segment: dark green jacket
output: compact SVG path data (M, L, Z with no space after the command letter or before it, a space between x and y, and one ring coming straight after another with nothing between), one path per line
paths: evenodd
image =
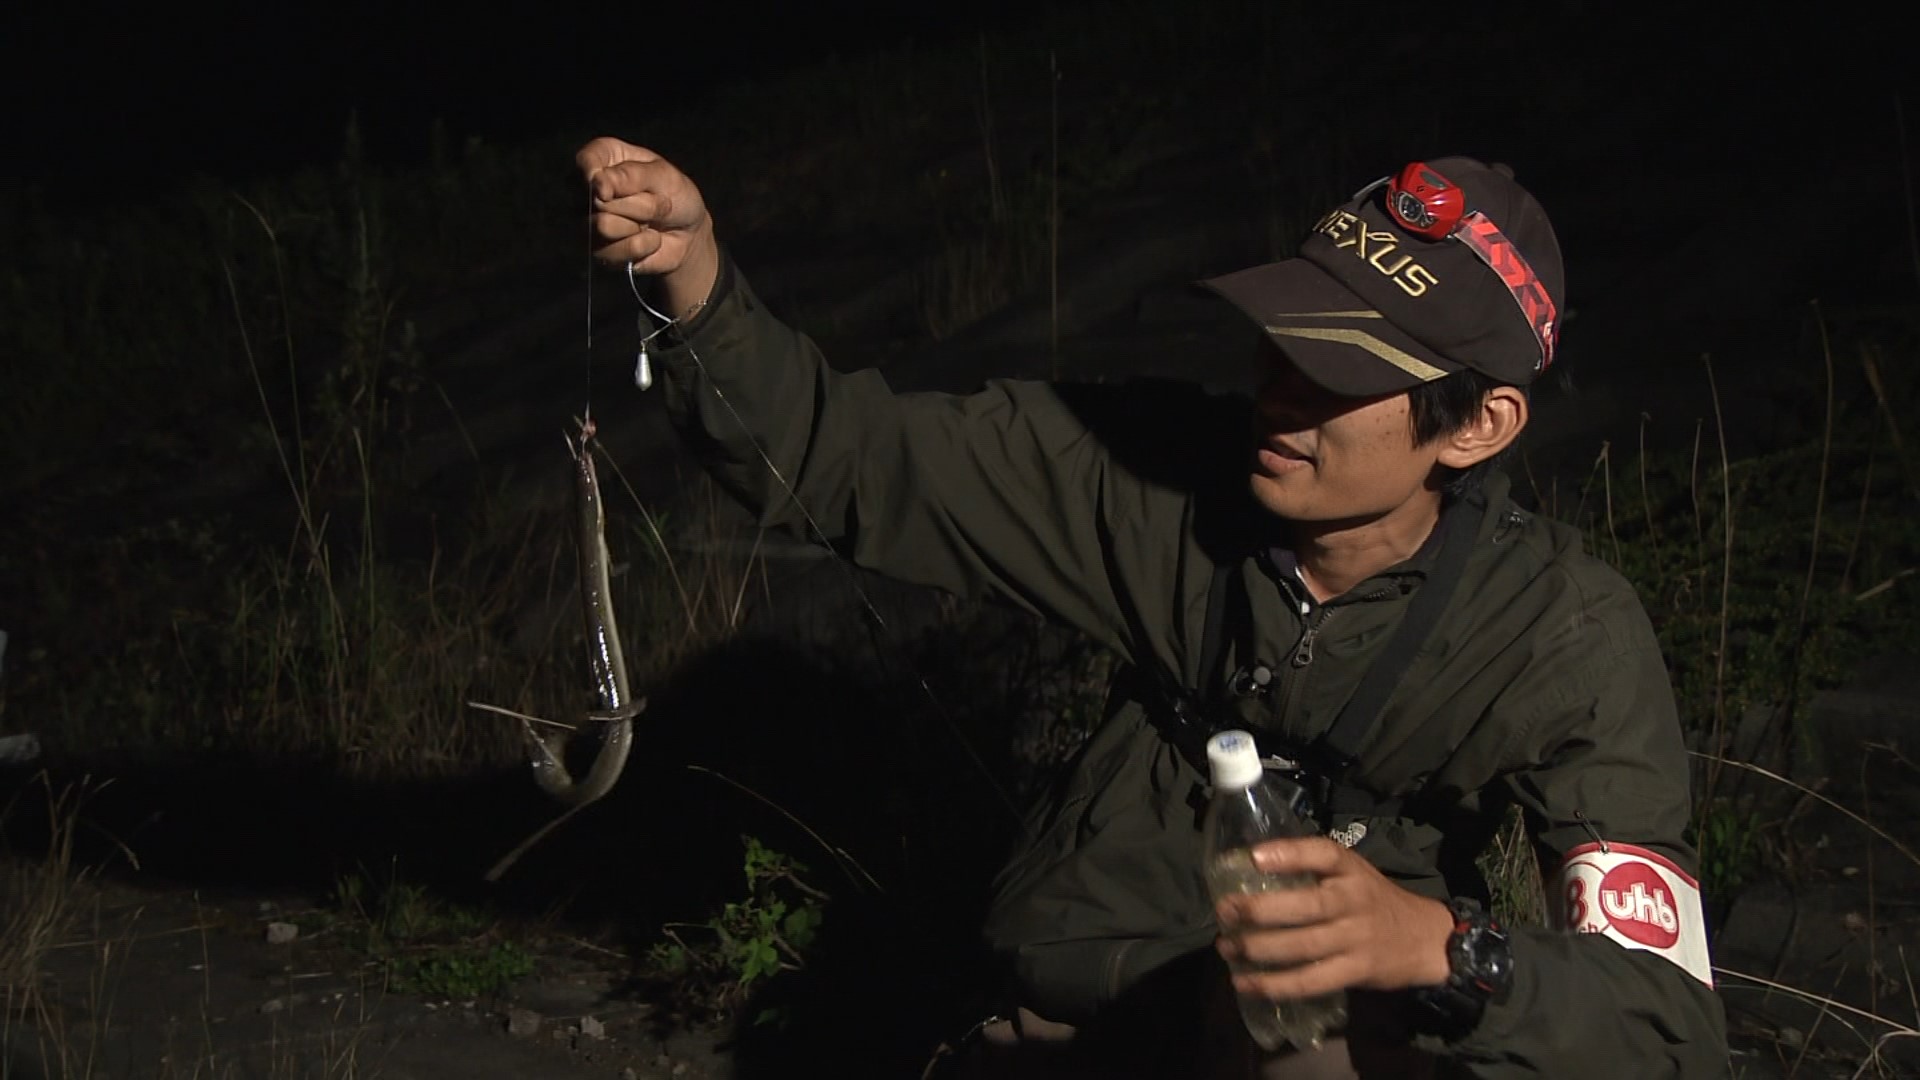
M1138 669L1176 671L1188 686L1216 685L1236 663L1286 658L1272 706L1246 718L1271 735L1305 741L1326 727L1425 580L1424 552L1303 617L1245 510L1251 434L1247 401L1169 382L1069 387L1000 380L971 395L893 394L877 371L834 372L810 341L769 314L729 261L713 300L656 366L671 418L721 483L771 527L805 528L785 484L854 562L898 579L1010 603L1085 631ZM1691 874L1697 857L1682 837L1689 813L1688 773L1668 677L1651 626L1629 583L1581 550L1577 533L1512 507L1502 479L1486 487L1477 543L1449 610L1408 671L1362 751L1353 776L1377 793L1409 799L1400 817L1370 822L1357 850L1403 887L1434 898L1485 896L1474 861L1509 804L1519 804L1544 867L1597 836L1649 849ZM1205 779L1157 733L1141 703L1121 694L1001 875L986 935L1015 964L1030 1008L1056 1019L1081 1023L1146 973L1210 943L1216 931L1199 873L1198 812ZM1725 1069L1724 1014L1712 990L1671 961L1596 935L1527 927L1516 930L1514 990L1465 1039L1442 1050L1474 1076L1714 1076ZM1212 673L1197 670L1208 588L1216 559L1245 558L1252 644ZM1306 622L1314 623L1310 660L1301 651Z

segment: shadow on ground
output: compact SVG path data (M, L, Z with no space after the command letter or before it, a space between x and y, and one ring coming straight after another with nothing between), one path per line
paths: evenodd
M781 976L743 1011L750 1022L732 1050L734 1076L761 1076L806 1061L863 1062L885 1076L918 1069L938 1043L969 1023L983 974L974 936L987 883L1011 828L1011 816L958 750L952 731L935 734L927 701L883 688L862 665L756 636L716 649L650 693L627 768L615 790L535 846L495 884L482 879L494 861L556 813L521 770L463 778L369 781L330 768L214 762L198 757L135 761L107 752L47 764L53 782L111 779L87 801L75 863L102 867L106 881L247 909L264 897L326 899L346 875L400 881L600 949L605 1008L654 999L657 1035L686 1025L637 966L666 924L698 924L745 895L744 838L750 837L805 864L804 882L832 897L807 968ZM0 797L16 797L4 841L17 853L36 855L49 834L36 779L15 773ZM1005 733L982 732L980 745L1007 746ZM681 930L689 944L704 940L698 927Z

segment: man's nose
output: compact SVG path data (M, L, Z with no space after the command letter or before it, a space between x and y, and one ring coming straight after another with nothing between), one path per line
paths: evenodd
M1257 406L1262 415L1272 423L1310 426L1327 405L1329 395L1288 363L1279 362L1274 365L1258 396Z
M1282 389L1276 388L1267 393L1263 393L1258 404L1257 411L1265 426L1277 430L1298 430L1310 425L1305 411L1301 407L1301 399Z

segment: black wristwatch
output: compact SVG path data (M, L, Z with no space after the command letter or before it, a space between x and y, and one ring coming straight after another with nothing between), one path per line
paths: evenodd
M1448 980L1439 986L1417 988L1412 992L1417 1026L1423 1031L1453 1040L1467 1034L1478 1024L1489 1002L1503 1002L1511 987L1513 964L1510 940L1506 932L1490 914L1465 901L1455 900L1449 905L1456 923L1447 944L1450 972Z

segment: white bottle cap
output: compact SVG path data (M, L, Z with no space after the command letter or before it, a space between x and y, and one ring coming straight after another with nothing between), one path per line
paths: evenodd
M1217 788L1247 788L1262 778L1263 768L1258 749L1253 736L1246 731L1231 730L1217 733L1208 740L1207 753L1213 786Z

